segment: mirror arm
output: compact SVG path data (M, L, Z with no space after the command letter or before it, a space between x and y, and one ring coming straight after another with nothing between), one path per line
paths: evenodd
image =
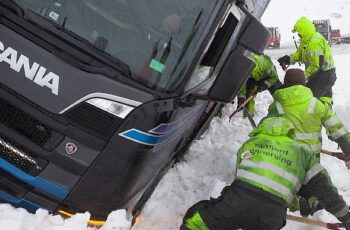
M198 94L189 94L189 95L185 97L180 99L179 102L180 106L183 107L190 107L194 106L197 99L204 100L208 101L209 100L209 96L208 95Z

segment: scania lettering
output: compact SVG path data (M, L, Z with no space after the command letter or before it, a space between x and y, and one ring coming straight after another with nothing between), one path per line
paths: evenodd
M23 67L25 77L42 87L47 87L51 90L53 94L58 95L59 81L59 76L51 72L46 74L46 69L35 62L30 66L29 58L23 55L18 56L18 52L14 49L10 47L4 48L4 44L0 40L0 51L4 51L0 55L0 62L5 62L9 64L11 69L19 73Z
M162 177L174 163L182 158L191 142L205 130L223 103L232 102L241 86L247 79L254 65L248 57L251 53L262 54L270 35L267 30L259 20L270 1L248 0L71 0L1 0L0 6L0 201L34 212L39 208L66 215L89 211L93 220L104 220L112 210L124 208L134 216L138 214Z

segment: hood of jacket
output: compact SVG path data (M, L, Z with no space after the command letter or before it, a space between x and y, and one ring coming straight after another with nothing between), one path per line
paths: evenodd
M297 32L301 37L301 42L305 44L306 43L307 43L316 32L316 29L313 23L308 19L304 17L299 18L293 28L292 32Z
M300 104L310 100L313 96L312 91L308 88L302 85L294 85L296 86L292 86L285 88L283 88L278 90L273 94L273 98L279 102L284 105L289 105Z
M264 134L272 136L279 136L288 137L292 139L294 139L295 135L294 127L292 123L287 119L282 117L266 117L266 118L262 120L258 126L249 134L249 137L253 137L260 134Z

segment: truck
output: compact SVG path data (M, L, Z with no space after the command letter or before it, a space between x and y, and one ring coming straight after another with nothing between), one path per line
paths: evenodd
M270 30L271 36L268 42L267 48L278 48L278 49L280 48L281 36L280 32L279 27L268 27L269 32Z
M341 42L341 36L340 29L332 29L331 36L332 45L333 44L340 44Z
M329 19L325 19L321 20L313 20L313 24L315 25L316 29L316 31L323 35L326 40L327 40L330 46L332 43L332 28Z
M182 158L191 142L204 131L222 103L232 102L252 70L254 63L247 57L252 53L262 54L269 38L269 31L261 24L260 19L269 2L268 0L175 0L83 0L79 1L15 0L1 0L0 8L0 201L35 212L40 207L54 214L69 216L79 212L90 211L93 223L102 223L111 211L123 208L136 217L162 177L175 162Z
M345 44L350 44L350 34L345 34L343 35L342 35L340 39L340 43Z

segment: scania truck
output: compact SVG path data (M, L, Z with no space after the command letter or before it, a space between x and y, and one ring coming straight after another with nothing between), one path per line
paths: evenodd
M35 212L40 207L52 213L71 214L90 211L93 220L104 220L111 211L124 208L134 215L138 213L164 174L185 151L193 139L205 129L221 104L233 101L241 85L246 81L254 64L248 57L251 53L262 54L270 35L259 20L268 4L267 0L54 0L0 0L0 201Z

